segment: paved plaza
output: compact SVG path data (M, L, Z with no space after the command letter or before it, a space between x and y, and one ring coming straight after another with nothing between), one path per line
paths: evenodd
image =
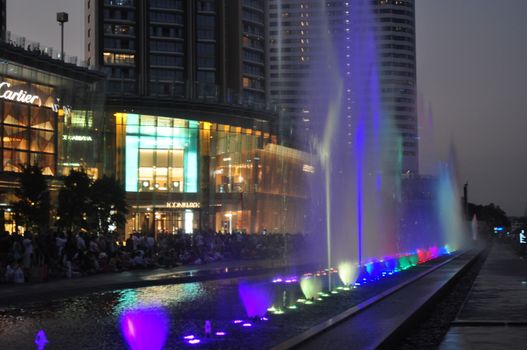
M479 274L465 304L461 310L440 347L441 350L460 349L525 349L527 345L527 261L515 254L509 246L498 242L493 245L490 253Z

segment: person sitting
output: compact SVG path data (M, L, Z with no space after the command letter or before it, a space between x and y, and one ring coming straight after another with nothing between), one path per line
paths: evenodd
M12 262L6 266L5 273L4 278L5 276L5 281L9 283L9 282L13 282L14 278L14 270L15 272L14 265L16 265Z
M19 264L15 264L13 276L13 282L18 284L20 283L24 283L25 281L24 273L20 265Z

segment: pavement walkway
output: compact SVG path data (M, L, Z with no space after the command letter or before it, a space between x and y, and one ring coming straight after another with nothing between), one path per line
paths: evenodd
M462 349L527 349L527 261L514 253L510 247L500 242L495 242L485 262L465 303L440 346L439 350Z
M37 283L30 283L17 285L13 284L6 284L0 285L0 307L40 300L65 297L87 293L107 290L127 288L135 288L155 285L190 282L253 275L278 271L297 265L294 261L285 261L281 259L260 260L224 261L197 266L183 266L169 269L139 270L134 270L115 273L100 274L70 279L63 279Z

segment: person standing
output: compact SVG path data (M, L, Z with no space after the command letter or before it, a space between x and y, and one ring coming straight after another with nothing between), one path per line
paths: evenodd
M24 249L23 258L23 265L24 271L26 276L29 276L31 265L33 253L33 243L31 237L31 233L27 231L24 235L24 240L23 238L22 244Z

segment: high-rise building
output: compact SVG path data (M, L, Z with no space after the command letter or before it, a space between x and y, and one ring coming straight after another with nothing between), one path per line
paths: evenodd
M314 127L309 107L306 101L310 89L308 85L310 70L326 53L320 49L323 45L320 40L327 40L325 29L333 40L342 40L345 32L346 11L350 10L348 1L310 0L269 0L269 91L271 101L278 104L283 113L282 131L297 143L306 144L310 129ZM392 117L401 139L403 156L402 172L418 173L418 144L416 106L415 14L414 9L414 0L373 0L371 9L374 13L378 54L378 70L383 111Z
M235 231L260 232L264 229L276 232L303 232L304 179L309 175L309 157L303 152L279 145L273 126L277 114L267 98L267 0L86 0L86 52L89 66L103 70L108 78L106 97L105 153L113 166L116 177L124 185L130 209L125 231L140 230L144 232L191 232L196 229L230 232Z
M266 38L266 0L153 0L149 1L129 0L86 0L86 52L89 65L107 72L109 79L108 92L144 96L162 96L191 99L216 97L225 101L235 99L245 104L266 103Z
M6 38L7 27L6 20L6 1L8 0L0 0L0 40L5 42Z

